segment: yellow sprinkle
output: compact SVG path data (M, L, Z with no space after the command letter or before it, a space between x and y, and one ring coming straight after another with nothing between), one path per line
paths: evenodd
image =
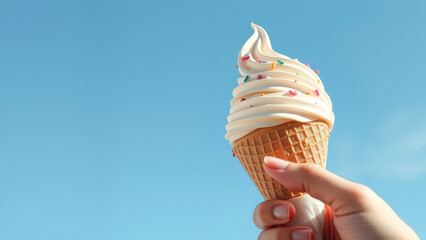
M262 93L261 96L264 96L264 93Z
M317 80L318 83L321 83L319 82L321 81Z
M330 138L330 135L328 135L328 138Z
M271 66L270 70L273 70L275 65L274 61Z

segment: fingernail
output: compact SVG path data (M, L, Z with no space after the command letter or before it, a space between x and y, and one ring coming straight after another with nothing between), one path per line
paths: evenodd
M271 168L277 170L284 170L289 164L289 162L284 160L272 157L266 156L265 155L264 162L269 168Z
M289 219L289 210L288 206L284 205L279 205L275 207L274 206L273 213L274 217L278 219L287 220Z
M312 231L307 229L301 229L293 231L291 236L292 238L292 240L312 240L314 239L314 235Z

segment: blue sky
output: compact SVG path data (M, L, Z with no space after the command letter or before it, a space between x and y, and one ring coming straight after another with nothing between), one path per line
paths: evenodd
M332 100L336 122L330 138L328 169L346 178L369 186L385 199L404 221L414 228L421 238L426 238L425 221L426 209L420 204L426 197L424 186L426 182L426 84L425 69L426 59L425 2L419 1L303 1L270 1L263 3L256 1L81 1L1 1L0 8L0 232L0 239L61 239L256 239L259 231L252 222L252 210L263 199L236 159L232 157L231 147L224 137L232 90L237 84L238 71L235 67L239 50L252 33L250 21L260 25L269 33L274 50L309 64L320 71L320 76Z

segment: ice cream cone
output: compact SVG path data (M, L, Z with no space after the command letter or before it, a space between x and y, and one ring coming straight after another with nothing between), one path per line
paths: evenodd
M280 125L258 129L239 139L234 144L234 152L248 174L266 200L273 199L288 199L305 194L298 192L291 192L266 174L263 168L263 160L265 156L271 156L297 163L308 163L315 164L325 169L326 164L327 152L328 146L329 128L327 124L321 121L308 122L306 123L292 121Z

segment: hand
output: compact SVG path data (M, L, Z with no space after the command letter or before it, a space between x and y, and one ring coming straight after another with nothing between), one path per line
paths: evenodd
M377 195L369 188L363 185L351 182L313 164L297 164L271 157L266 157L264 161L264 168L267 174L289 189L296 192L305 192L326 204L326 215L330 221L325 221L326 229L333 229L334 233L326 233L325 240L338 238L338 234L342 240L372 239L376 240L385 239L419 239L415 232L397 216L395 212ZM281 200L269 200L259 204L254 211L254 223L263 230L257 240L314 239L313 233L309 228L302 226L286 226L295 217L295 208L291 203Z

